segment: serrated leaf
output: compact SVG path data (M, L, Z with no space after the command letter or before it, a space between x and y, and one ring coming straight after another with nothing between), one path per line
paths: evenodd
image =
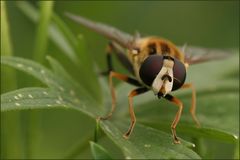
M126 131L128 127L127 124L119 123L112 123L108 121L105 121L100 123L101 126L104 131L119 147L123 152L127 160L128 159L177 159L175 158L182 159L201 159L198 155L190 149L188 147L193 145L190 143L182 140L182 144L177 145L173 143L172 137L165 133L152 128L137 124L135 127L134 131L129 139L127 140L122 137L123 133L119 129L119 128L124 131L124 128Z
M99 82L98 84L97 76L94 70L93 65L92 59L91 59L89 54L86 53L85 44L83 36L78 36L78 38L75 38L73 34L68 28L64 21L61 20L57 15L53 13L52 20L48 28L48 32L50 39L64 52L60 52L66 55L74 64L73 64L77 70L77 74L74 78L84 84L84 88L88 90L89 94L97 98L97 101L100 101L101 96L100 91ZM39 14L37 9L33 7L30 3L26 2L18 2L17 5L24 14L31 20L36 23L39 21ZM79 72L81 72L81 74L78 73ZM75 73L74 71L71 72ZM81 75L83 76L78 76Z
M46 108L50 108L62 106L68 108L67 103L61 96L60 94L53 90L45 88L23 88L25 89L21 89L9 92L1 95L1 111L5 111L23 109L27 109Z
M92 154L94 158L95 159L97 160L102 159L107 160L112 159L107 150L100 145L94 142L90 141L90 145Z
M199 137L203 137L225 141L233 143L238 139L239 127L238 126L239 122L238 109L238 95L235 93L230 93L226 93L218 94L212 94L205 96L204 95L198 96L198 106L196 114L202 126L200 129L196 128L189 111L190 100L184 99L183 103L185 104L184 110L177 128L177 132L182 133L195 138ZM166 101L157 101L154 103L149 103L145 105L142 105L136 108L135 111L137 115L137 119L139 123L147 124L161 130L169 131L174 115L177 112L176 107L168 102Z
M235 136L239 134L239 115L237 114L239 111L238 107L239 101L238 94L239 86L237 82L238 80L236 75L231 77L227 76L227 73L234 71L238 65L237 60L237 55L231 56L231 58L221 61L202 64L207 66L202 71L202 65L194 66L194 71L192 70L189 74L190 80L192 77L198 81L202 81L198 85L196 82L197 94L197 115L203 127L200 130L196 128L188 110L191 104L191 96L190 91L178 91L173 94L183 101L184 105L183 114L177 128L177 132L196 137L203 137L216 139L233 143L237 140ZM135 97L134 102L135 112L139 123L143 123L164 131L170 131L170 127L177 109L174 105L164 100L158 100L151 91L145 94ZM117 87L117 103L118 111L114 114L119 114L119 116L128 115L127 104L127 93L135 87L124 84L122 84ZM205 74L208 67L211 73L212 74L207 73L208 77L200 77ZM223 68L218 66L227 66Z
M79 103L84 103L85 105L84 106L88 105L88 107L83 109L83 111L87 112L88 114L92 116L97 114L96 108L95 107L97 103L96 102L86 91L70 78L70 77L59 64L58 62L52 59L51 60L51 64L54 66L55 70L58 70L57 74L51 71L45 67L39 64L27 59L12 57L1 57L1 63L8 65L25 72L28 73L41 81L45 84L50 88L60 94L71 102L74 106L78 106ZM61 73L63 74L59 74L59 72Z

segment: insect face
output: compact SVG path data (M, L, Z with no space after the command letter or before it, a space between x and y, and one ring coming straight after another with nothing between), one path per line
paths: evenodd
M186 70L184 64L177 59L172 58L171 56L161 55L150 55L149 57L144 60L140 68L139 73L140 77L143 82L143 83L152 88L153 92L157 95L157 94L163 96L170 92L178 89L184 84L186 76Z
M108 68L107 73L109 73L109 85L111 90L112 100L112 107L110 112L104 117L98 117L102 120L105 120L111 117L115 109L116 97L113 85L112 79L116 78L138 87L130 92L128 96L129 104L129 111L131 119L131 123L129 129L124 135L125 138L128 138L132 131L136 122L136 119L133 106L133 97L140 95L152 89L155 94L160 98L163 97L178 106L178 111L172 123L171 127L174 143L180 143L176 134L176 127L180 119L183 108L182 101L168 93L181 88L188 88L192 89L192 104L190 110L193 119L198 126L201 126L195 114L196 106L196 94L194 86L190 83L184 84L186 76L186 70L185 66L207 61L225 58L229 55L224 51L216 49L210 49L195 47L187 47L184 51L184 55L174 44L167 40L157 37L147 37L133 36L108 25L102 23L89 20L83 17L74 15L70 13L65 13L69 18L98 33L106 37L112 41L108 51L116 54L121 63L136 77L136 79L113 71L110 55L110 53L107 54ZM126 48L129 52L125 52Z

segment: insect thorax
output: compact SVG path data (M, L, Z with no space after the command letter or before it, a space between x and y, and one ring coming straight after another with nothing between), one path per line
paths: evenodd
M184 56L175 45L171 42L167 40L161 38L155 37L146 37L148 38L143 38L137 39L134 43L133 48L132 50L128 50L128 57L130 61L133 65L135 75L140 82L142 82L142 81L139 75L139 70L143 62L148 56L156 54L161 55L168 55L177 59L181 61L182 63L184 60Z

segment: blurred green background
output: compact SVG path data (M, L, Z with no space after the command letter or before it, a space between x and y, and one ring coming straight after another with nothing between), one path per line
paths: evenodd
M96 1L86 2L68 1L70 2L56 1L54 4L54 12L62 18L75 34L82 34L86 40L87 51L93 58L100 68L105 68L105 47L108 41L99 35L71 21L64 16L65 11L86 17L90 19L109 24L129 33L133 33L138 30L143 36L154 35L166 38L178 45L188 44L205 47L222 48L239 48L239 1L181 1L164 1L160 2L156 1L142 1L122 2L104 1L100 2ZM35 133L35 139L34 144L29 137L29 128L28 119L25 115L33 111L17 111L1 113L1 159L8 155L8 158L60 158L65 156L67 152L78 140L80 144L83 140L88 145L86 138L93 134L94 126L94 121L82 114L74 111L58 109L56 110L38 110L33 112L40 115L39 126ZM32 55L34 46L34 38L36 31L36 24L32 23L19 9L15 1L6 2L10 29L11 38L14 50L13 55L32 59ZM18 88L33 86L31 83L31 77L23 73L17 72ZM50 40L46 54L50 55L62 61L68 61L58 52L61 52ZM89 147L83 149L78 158L91 158ZM1 92L4 93L12 89L5 87L5 82L1 80ZM117 64L116 68L125 74L126 71L114 60ZM122 155L117 149L112 157L118 157ZM102 143L110 144L109 149L113 144L107 140ZM226 154L231 154L232 152L226 150ZM31 155L27 155L31 149ZM37 6L37 3L31 3ZM9 133L10 130L11 135L4 133ZM28 147L30 143L31 148Z

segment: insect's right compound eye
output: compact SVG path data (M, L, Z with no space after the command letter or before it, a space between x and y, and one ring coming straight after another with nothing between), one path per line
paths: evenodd
M145 59L142 64L140 68L139 73L141 79L146 85L151 86L158 73L159 73L163 65L163 56L159 55L151 55Z

